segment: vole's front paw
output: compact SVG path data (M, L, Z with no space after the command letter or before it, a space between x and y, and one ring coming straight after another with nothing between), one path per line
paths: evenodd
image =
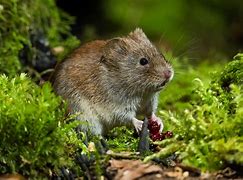
M159 124L157 125L160 125L160 129L159 132L161 133L162 132L164 127L163 122L161 119L154 114L152 114L152 115L149 119L148 117L148 121L155 121Z
M141 132L143 124L143 121L139 120L135 118L133 118L132 122L138 134Z

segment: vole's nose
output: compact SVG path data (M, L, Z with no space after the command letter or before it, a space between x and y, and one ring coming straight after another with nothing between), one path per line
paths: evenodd
M170 79L170 78L172 75L172 71L169 69L167 69L163 71L163 76L164 74L165 79Z

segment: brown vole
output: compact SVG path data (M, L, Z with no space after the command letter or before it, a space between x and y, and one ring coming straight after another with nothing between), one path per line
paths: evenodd
M54 77L54 88L56 92L67 100L69 107L71 113L79 113L77 117L80 121L89 123L82 123L81 128L85 131L89 130L94 134L104 134L109 130L116 126L133 124L137 131L141 130L143 121L137 119L138 114L158 121L161 126L161 132L163 128L163 123L155 114L157 106L158 96L159 91L173 78L173 70L170 64L166 61L164 57L148 39L141 29L137 28L135 31L124 37L119 37L105 41L93 41L82 46L75 50L67 59L57 66Z

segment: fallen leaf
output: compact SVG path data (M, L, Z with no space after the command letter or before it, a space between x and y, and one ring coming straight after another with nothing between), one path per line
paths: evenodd
M27 179L22 176L23 175L18 174L5 174L0 176L0 180L24 180Z
M151 164L149 163L144 163L140 160L110 160L110 162L111 166L109 168L114 171L115 170L117 170L117 173L114 178L116 180L134 180L148 174L155 174L162 173L162 170L160 166Z

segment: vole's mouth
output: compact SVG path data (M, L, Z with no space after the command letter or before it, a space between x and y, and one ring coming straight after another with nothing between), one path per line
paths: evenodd
M164 87L170 80L169 79L165 79L160 85L162 87Z
M162 86L162 87L166 85L169 80L166 80L159 85Z
M167 79L162 82L163 83L158 84L156 88L159 90L163 89L165 85L169 82L169 79Z

